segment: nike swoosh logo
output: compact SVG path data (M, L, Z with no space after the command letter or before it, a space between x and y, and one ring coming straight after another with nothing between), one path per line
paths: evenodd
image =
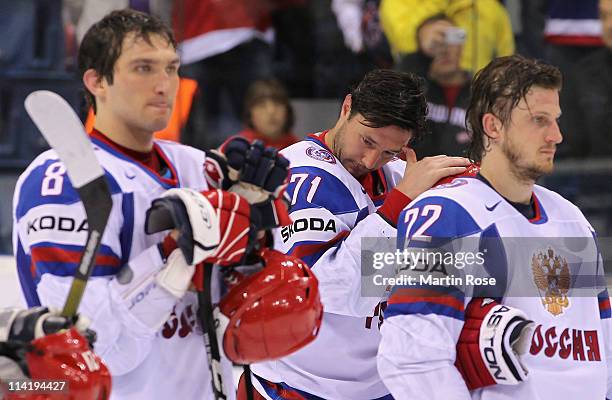
M493 211L501 202L501 200L499 201L493 205L489 207L490 206L485 205L485 208L489 211Z
M137 176L133 173L131 173L125 172L126 179L127 177L128 179L132 180Z

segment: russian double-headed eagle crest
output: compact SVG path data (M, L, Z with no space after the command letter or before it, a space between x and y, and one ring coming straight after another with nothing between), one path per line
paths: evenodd
M540 291L541 301L546 310L554 316L561 315L569 305L569 300L567 296L571 283L571 278L568 264L565 258L559 255L555 255L554 250L550 248L546 251L542 251L535 253L532 257L532 270L535 284Z

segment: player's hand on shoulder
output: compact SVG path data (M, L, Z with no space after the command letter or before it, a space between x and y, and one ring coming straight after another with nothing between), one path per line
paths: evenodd
M411 199L415 198L419 195L432 187L437 182L446 177L463 173L470 164L470 162L467 158L459 157L452 157L444 155L440 155L431 157L426 157L421 160L417 161L415 151L407 147L405 151L406 161L406 169L403 177L396 187L399 190Z
M527 352L533 333L534 324L523 311L500 303L490 298L473 298L465 310L465 322L457 344L457 353L455 365L465 380L468 389L472 390L496 384L514 385L526 380L528 376L528 371L521 362L520 357Z
M194 265L203 262L225 265L239 263L242 259L255 245L261 219L245 199L238 195L220 190L212 190L201 192L186 188L169 189L159 198L154 200L146 215L145 232L149 234L171 229L187 265Z
M278 153L277 149L273 147L265 147L261 141L257 140L251 142L241 137L232 137L225 142L217 149L208 152L205 167L205 174L207 182L210 188L216 188L237 193L246 199L248 203L257 208L262 216L262 225L265 229L277 226L290 224L284 193L286 188L289 168L289 161Z
M441 179L432 186L434 187L445 184L451 183L454 179L464 177L475 177L480 171L480 163L470 163L462 173L447 176Z
M28 309L9 308L0 310L0 342L13 341L28 343L32 341L57 332L74 327L92 342L95 338L95 334L87 328L90 324L89 318L79 315L68 317L62 316L59 309L44 307L36 307Z

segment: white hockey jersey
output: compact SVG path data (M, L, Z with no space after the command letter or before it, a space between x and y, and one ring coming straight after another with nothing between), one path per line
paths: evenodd
M157 245L165 234L146 235L144 231L145 213L152 201L170 188L183 186L203 191L206 187L203 169L205 154L198 150L172 142L156 141L154 146L169 168L167 176L163 177L119 151L111 142L93 137L95 154L105 171L112 195L113 206L93 272L78 311L92 320L91 328L97 332L95 350L106 363L112 374L112 399L212 399L210 374L201 329L197 323L197 302L195 294L190 292L178 301L166 291L154 285L144 288L126 300L116 277L118 272L129 265L136 279L153 274L162 268L164 263ZM87 231L86 217L79 198L54 151L50 150L39 155L19 178L14 195L14 248L20 282L29 306L40 304L62 308L86 239ZM145 297L151 306L151 318L168 318L159 331L155 331L129 311L135 302Z
M309 264L318 279L321 298L324 308L324 317L318 337L311 344L291 355L280 360L253 365L254 385L261 394L273 399L297 398L345 400L369 400L390 397L376 370L376 354L380 338L378 323L382 316L380 302L382 297L363 297L361 293L361 237L395 237L397 231L375 212L383 202L387 194L403 176L405 163L399 159L388 163L380 171L380 184L384 186L381 195L372 199L361 184L344 168L324 143L322 132L287 148L281 152L290 162L290 182L287 191L291 198L290 214L294 224L275 230L275 248L298 257Z
M611 373L610 303L603 279L603 267L594 232L578 208L554 192L536 185L533 192L536 215L530 221L487 184L477 178L458 178L451 183L426 192L413 201L402 213L398 225L398 248L413 251L452 249L452 255L480 252L482 262L465 267L462 275L451 263L444 266L444 275L462 280L404 282L393 289L386 309L378 358L379 373L395 398L419 400L476 399L491 400L504 399L556 400L563 399L605 399ZM466 275L474 273L477 277L496 278L495 297L502 303L523 310L536 325L529 349L521 358L529 372L528 380L516 385L496 385L469 392L454 364L456 355L455 346L463 325L465 305L485 287L484 281L468 283Z

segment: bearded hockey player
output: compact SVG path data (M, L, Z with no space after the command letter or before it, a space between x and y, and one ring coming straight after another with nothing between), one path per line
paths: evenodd
M468 111L468 120L472 130L471 157L482 164L477 177L461 178L421 194L401 213L398 225L398 249L423 254L448 250L455 261L436 265L422 261L408 274L417 283L394 286L385 315L378 357L378 367L381 377L395 398L410 399L602 399L610 396L609 384L611 373L610 303L603 279L603 266L594 231L579 209L557 194L535 184L537 178L552 172L556 147L563 140L557 121L561 113L559 102L561 75L557 68L519 56L497 58L476 75L472 83L472 99ZM472 267L457 267L456 255L470 253L483 258Z

